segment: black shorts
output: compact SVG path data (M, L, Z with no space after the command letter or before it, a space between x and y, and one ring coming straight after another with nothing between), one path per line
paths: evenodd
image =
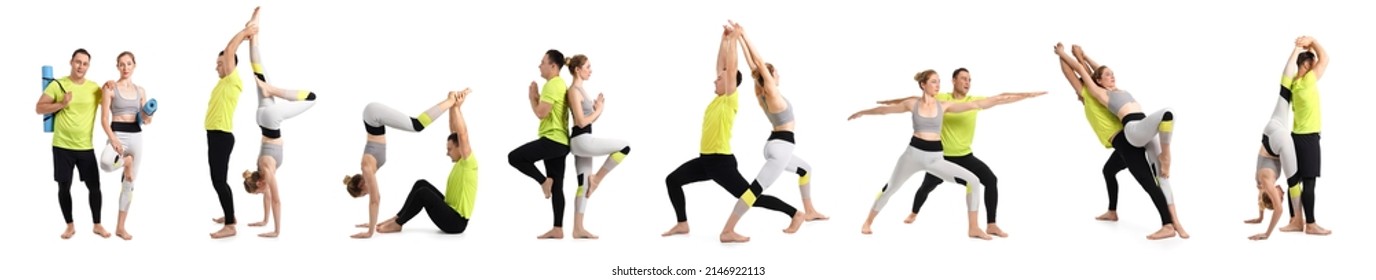
M56 147L52 147L53 152L54 180L60 184L71 184L73 177L73 169L79 170L80 178L81 182L93 182L99 180L100 173L97 168L97 160L93 150L77 151Z
M1292 134L1292 138L1294 143L1298 167L1298 171L1296 175L1302 178L1309 178L1320 177L1321 172L1321 160L1320 137L1320 133L1304 134Z

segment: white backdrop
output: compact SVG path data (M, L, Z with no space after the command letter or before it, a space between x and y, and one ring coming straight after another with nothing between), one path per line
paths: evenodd
M237 140L229 170L240 225L238 238L208 240L221 211L207 173L203 117L215 77L213 58L248 18L257 1L170 2L126 1L18 2L0 10L5 47L0 85L11 98L1 106L10 114L0 244L17 276L68 278L99 274L121 278L187 275L225 279L306 271L324 277L420 276L508 278L507 273L606 279L616 267L764 266L767 278L828 277L989 277L1035 275L1094 277L1106 274L1176 276L1203 269L1251 274L1341 275L1355 264L1345 251L1371 246L1362 237L1372 233L1360 206L1372 193L1359 178L1372 153L1364 148L1365 66L1373 62L1357 4L1257 2L1242 6L1196 1L1104 4L1096 1L986 2L982 1L799 3L779 1L689 1L678 3L618 1L507 1L487 3L274 1L263 5L260 36L266 69L280 87L310 89L320 95L316 108L284 124L285 161L280 174L284 230L277 240L254 236L269 229L244 226L261 219L261 197L245 194L237 174L253 166L259 145L250 82L235 117ZM738 229L752 243L720 246L716 237L735 200L711 182L686 187L692 235L660 238L675 221L662 181L672 169L696 156L702 113L711 96L721 25L733 18L746 26L759 51L779 68L783 90L797 107L798 154L812 162L815 204L832 220L808 223L797 235L784 235L785 216L762 209L751 210ZM134 79L162 104L155 123L145 127L146 154L128 227L135 239L129 242L94 237L83 184L72 187L78 234L65 242L51 178L50 138L31 109L39 91L31 85L41 65L53 65L57 76L67 75L69 54L80 47L93 53L90 80L116 79L115 54L128 49L139 58ZM377 101L416 114L463 86L475 89L463 110L482 169L474 220L465 235L442 236L423 214L399 233L352 241L353 225L367 220L366 199L350 199L339 184L340 175L356 173L365 138L359 120L365 103ZM916 225L901 224L922 175L916 174L876 220L874 236L861 235L858 229L909 137L909 120L905 115L844 120L877 100L919 94L913 74L936 68L949 92L951 70L970 68L974 94L1047 90L1049 95L982 112L974 151L1000 176L1000 224L1012 237L983 242L965 238L964 192L949 183L933 193ZM525 95L544 50L589 55L597 71L588 88L606 94L607 112L597 124L597 134L630 140L634 150L591 199L588 226L602 240L535 240L550 227L550 207L536 184L506 164L506 153L538 135ZM1094 222L1107 203L1099 168L1110 151L1098 145L1057 65L1051 48L1057 41L1081 45L1098 62L1111 66L1148 111L1171 105L1177 112L1173 176L1177 204L1191 240L1146 241L1159 221L1147 197L1127 172L1120 173L1120 223ZM1296 36L1314 35L1334 57L1322 85L1325 176L1318 181L1318 219L1336 233L1325 238L1278 232L1267 242L1246 240L1265 227L1240 223L1256 214L1253 175L1258 139L1274 101L1277 78ZM395 214L415 179L443 182L450 166L442 147L447 121L423 133L389 132L389 164L379 175L383 185L382 220ZM733 146L747 180L757 173L769 127L745 82ZM118 174L104 174L104 227L114 231L119 193ZM794 175L786 174L769 191L801 209ZM566 181L566 236L571 237L574 178L571 156ZM241 76L251 82L246 43L239 50ZM106 141L97 125L96 144Z

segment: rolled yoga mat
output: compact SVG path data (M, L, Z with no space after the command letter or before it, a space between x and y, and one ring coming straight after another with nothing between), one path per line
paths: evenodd
M42 68L42 80L43 78L42 90L46 90L49 84L55 80L53 76L53 70L52 66L48 65L44 65ZM43 116L44 128L44 133L52 133L54 130L54 122L55 114L46 114Z

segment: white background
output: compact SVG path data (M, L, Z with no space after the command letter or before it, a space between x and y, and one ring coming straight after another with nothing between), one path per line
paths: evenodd
M1372 156L1365 146L1366 65L1373 63L1357 2L1249 2L1245 7L1198 0L1107 4L1098 1L972 2L963 1L806 3L750 1L631 2L507 1L488 3L275 1L263 7L260 38L267 72L280 87L315 90L320 104L284 125L285 159L280 175L284 223L278 240L254 236L269 229L244 226L261 218L261 198L244 193L238 174L253 165L259 146L250 82L234 118L237 140L229 171L240 225L238 238L209 240L221 210L209 180L203 122L210 91L216 82L213 57L245 23L257 1L167 2L139 1L20 2L0 10L5 46L0 84L10 97L1 110L9 114L0 252L16 278L193 276L199 278L285 277L301 271L324 277L425 276L480 279L537 276L608 278L614 267L765 266L767 278L825 277L940 278L1042 275L1081 277L1177 277L1202 272L1323 276L1348 275L1370 246L1364 204L1372 193L1361 175ZM711 182L686 187L692 235L660 238L675 221L662 181L671 170L697 155L702 113L710 99L721 26L728 18L742 22L766 59L779 67L783 91L797 107L798 155L812 162L815 203L833 220L807 223L797 235L783 235L784 215L753 209L737 230L755 239L743 245L719 245L717 235L735 200ZM51 178L50 134L40 133L40 117L32 111L40 65L54 65L56 76L66 76L70 52L85 47L93 53L89 80L116 79L115 54L128 49L138 56L135 80L162 103L154 124L145 127L146 154L128 227L134 241L94 237L83 184L72 187L78 234L65 242ZM465 235L441 235L423 214L399 233L353 241L354 224L367 221L366 199L351 199L340 184L340 175L356 173L365 138L359 119L365 103L377 101L415 115L463 86L475 89L463 110L482 169L474 220ZM922 174L915 175L879 217L870 237L858 230L909 137L910 120L903 115L844 121L851 112L872 107L874 101L920 93L912 76L923 69L937 69L948 92L952 69L971 69L975 94L1045 90L1051 94L983 112L974 151L1000 176L1000 224L1012 237L984 242L965 238L963 190L948 183L933 193L916 225L902 224ZM593 196L587 225L601 240L535 240L550 227L550 207L535 183L506 164L506 153L537 136L537 123L526 102L526 86L537 78L540 56L549 48L590 56L595 72L588 88L606 93L607 112L597 124L597 134L631 141L634 151ZM1256 214L1253 174L1259 135L1274 103L1278 78L1295 37L1312 34L1334 56L1322 85L1325 176L1318 181L1318 219L1335 234L1324 238L1277 232L1268 242L1245 239L1265 227L1240 223ZM1131 90L1148 111L1171 105L1177 114L1173 175L1176 201L1191 240L1146 241L1159 221L1147 197L1127 172L1120 173L1120 223L1094 222L1107 203L1099 169L1110 151L1097 144L1050 48L1058 41L1082 45L1094 59L1115 69L1122 87ZM415 179L443 182L451 166L442 149L447 120L420 134L389 132L389 162L379 175L383 194L381 220L395 214ZM733 147L747 180L758 171L769 126L744 82ZM104 227L114 231L119 195L118 174L104 174ZM801 209L793 174L785 174L769 191ZM571 156L566 181L566 236L571 236L574 178ZM239 47L240 75L251 82L247 43ZM97 125L95 143L106 142Z

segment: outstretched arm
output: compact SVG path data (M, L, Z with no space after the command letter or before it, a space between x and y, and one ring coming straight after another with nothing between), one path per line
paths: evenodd
M1287 80L1293 79L1293 77L1297 74L1298 68L1297 64L1298 56L1304 52L1305 50L1304 46L1300 45L1297 43L1292 52L1289 56L1284 68L1283 73L1283 78Z
M1056 54L1061 57L1062 61L1070 66L1080 78L1081 85L1088 88L1091 95L1095 97L1096 100L1102 104L1107 104L1107 94L1105 89L1097 85L1093 80L1092 76L1089 71L1074 58L1065 53L1061 44L1057 44L1056 49Z
M1079 45L1072 45L1072 55L1084 66L1090 71L1094 71L1100 67L1100 65L1089 57L1083 50Z
M1254 235L1251 239L1264 239L1271 234L1283 215L1284 207L1281 207L1279 203L1273 203L1274 210L1269 224L1265 233ZM1284 198L1281 192L1276 189L1269 189L1266 193L1271 201L1276 202L1283 202Z
M450 126L451 132L459 135L460 153L460 158L466 158L471 155L472 149L469 140L470 136L467 131L466 124L461 112L461 107L465 101L468 94L471 93L471 89L466 88L462 91L456 93L455 103L450 109Z
M853 120L865 115L880 115L901 113L906 112L910 112L916 102L915 98L910 100L906 100L895 104L883 105L869 109L863 110L855 113L849 117L849 120Z
M380 207L380 196L379 187L376 178L376 167L363 169L363 175L364 183L368 191L369 201L369 209L368 230L367 235L371 236L375 232L377 223L378 214Z
M722 86L725 88L718 88L718 94L730 94L737 91L737 80L735 75L738 71L738 59L736 53L735 36L734 32L730 26L724 26L724 30L721 44L719 49L718 62L718 66L714 71L725 71L723 78L727 82Z
M1314 51L1317 57L1317 62L1311 71L1314 73L1316 79L1321 79L1326 69L1330 60L1328 55L1323 47L1320 43L1315 40L1310 44L1310 48Z
M1073 89L1073 92L1078 100L1082 102L1084 101L1082 97L1079 92L1084 88L1079 77L1076 73L1073 67L1063 59L1058 58L1061 70L1066 80L1069 82Z
M257 27L253 25L247 27L235 34L223 51L225 54L219 57L220 62L219 67L221 73L230 73L237 67L236 58L237 49L247 37L257 32ZM222 74L220 78L224 77Z
M769 71L767 67L766 62L754 47L744 29L737 23L732 22L736 32L741 42L742 47L746 52L747 62L753 73L759 73L761 80L756 82L763 83L761 88L764 88L764 94L771 97L778 92L776 86L775 77Z
M1011 103L1029 98L1046 94L1046 92L1029 92L1027 93L1006 93L984 99L978 100L972 102L956 103L943 103L946 107L947 112L956 113L977 109L988 109L999 105Z
M275 237L280 231L280 224L281 210L280 195L277 182L275 175L276 169L269 169L268 172L261 172L269 190L266 197L270 197L273 223L274 229L271 233L270 237Z
M908 97L877 101L876 104L887 105L897 104L899 103L910 100L914 100L918 97L914 96L910 96Z

